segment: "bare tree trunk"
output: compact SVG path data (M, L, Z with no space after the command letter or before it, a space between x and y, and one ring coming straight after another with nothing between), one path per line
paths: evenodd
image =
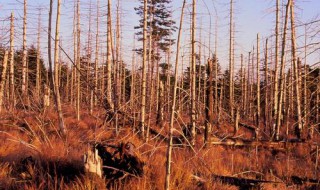
M141 101L141 105L140 132L143 139L145 138L145 118L146 100L146 68L147 50L147 0L144 0L144 10L143 29L143 51L142 76L142 82Z
M279 6L280 6L279 3L280 0L276 0L276 20L275 37L276 35L275 44L275 68L274 85L273 104L273 114L272 112L273 120L273 126L276 126L277 119L278 105L278 98L279 94L278 90L279 86L278 81L279 83L278 64L279 60L278 56L279 46L279 11L280 13ZM276 127L273 127L272 135L276 133Z
M61 0L58 0L57 3L57 10L56 25L55 40L54 59L55 68L54 70L55 78L55 82L54 84L55 88L54 92L55 94L56 108L58 112L59 124L59 128L61 133L64 135L66 134L66 129L64 125L63 113L62 112L61 102L59 88L59 75L58 71L59 63L59 45L60 19L60 10Z
M38 102L40 99L40 75L41 77L40 72L40 55L41 57L40 52L40 38L41 32L40 34L41 26L41 11L39 11L38 24L38 29L37 46L37 53L36 70L36 98Z
M191 121L191 145L193 146L195 145L196 129L196 122L195 124L196 116L196 104L195 106L196 100L196 63L195 44L195 34L196 28L195 30L196 24L196 0L193 0L192 9L192 24L191 33L192 31L191 40L192 47L191 54L192 58L191 63L191 103L190 111Z
M120 106L121 98L121 68L120 63L121 65L120 54L120 23L119 8L120 4L118 3L120 2L119 0L117 1L116 20L116 61L116 65L114 65L115 71L114 75L115 77L114 85L115 95L114 97L115 101L115 110L119 110ZM118 123L119 116L116 112L115 118L115 122L116 134L119 134Z
M208 59L207 72L207 78L208 76L207 82L208 84L206 92L206 98L207 98L205 110L205 117L206 115L205 123L205 127L204 142L207 143L209 141L212 129L213 119L213 103L214 105L213 98L213 62L216 62L216 58L215 55L212 59Z
M233 107L234 107L233 96L233 67L234 69L233 60L233 41L232 43L233 37L233 0L230 0L230 13L229 38L229 108L231 120L233 120L234 116L234 112Z
M75 70L76 78L75 76L77 86L77 90L76 105L76 113L77 119L79 122L80 118L80 98L81 94L80 87L81 80L80 79L80 44L80 0L78 0L77 3L77 61L76 65L77 69Z
M297 62L296 51L296 36L295 23L294 6L294 2L291 0L290 8L291 16L291 27L292 33L291 31L292 53L293 57L294 75L295 82L296 100L296 108L298 121L298 125L296 129L296 134L299 139L301 138L302 128L302 122L301 109L300 90L300 82L299 77L298 66L299 58Z
M269 121L269 109L268 88L269 83L268 68L268 38L266 39L265 50L265 80L264 84L265 92L265 102L264 119L264 132L266 133L268 127Z
M99 0L97 0L97 4L96 27L96 42L95 59L95 88L94 86L95 90L94 101L94 106L96 106L98 102L98 96L97 98L98 88L98 73L99 57Z
M282 105L284 93L284 80L285 60L285 55L286 37L287 33L288 17L291 0L288 0L288 2L286 6L286 11L284 27L283 33L282 44L281 59L280 78L280 93L278 99L278 105L277 111L278 109L277 115L277 119L276 130L275 139L278 140L279 140L280 131L282 111Z
M89 15L88 30L87 55L87 65L86 72L87 76L86 85L86 94L87 98L86 99L87 103L89 103L89 110L92 115L93 107L93 97L90 95L94 95L93 94L91 87L92 82L91 81L91 77L92 69L91 71L92 47L92 43L91 45L92 37L91 31L92 13L92 1L90 0L89 3Z
M245 97L244 90L244 78L243 63L243 54L241 54L240 63L240 80L241 96L241 108L239 109L244 110L244 101L245 103L244 99Z
M10 109L12 110L14 108L15 104L15 89L14 72L14 14L12 11L10 21Z
M247 76L247 94L246 109L246 113L248 116L249 118L250 116L250 103L248 102L251 102L251 88L252 84L251 86L250 75L250 64L251 56L251 52L248 52L248 61Z
M260 120L260 115L261 111L260 104L260 45L259 47L260 42L259 33L257 35L257 63L256 68L257 84L257 107L256 120L257 128L259 128Z
M4 92L4 90L6 79L7 64L8 60L8 52L6 49L4 56L2 68L2 70L0 84L0 113L2 112Z
M57 9L56 28L55 39L54 60L55 65L54 76L53 73L51 57L51 28L52 16L53 0L50 0L49 20L48 33L48 49L49 69L50 74L51 72L51 76L50 78L51 84L54 94L55 106L58 113L59 123L59 127L60 131L64 137L66 134L66 130L64 126L63 116L61 106L58 84L57 82L56 84L58 73L57 67L58 65L58 58L59 38L60 18L60 0L58 0L57 5Z
M168 190L170 189L170 184L171 164L172 147L173 143L172 140L174 125L174 120L176 104L177 83L178 71L178 67L180 48L180 43L181 33L183 21L184 11L185 3L186 1L184 0L183 2L180 19L180 23L178 36L177 45L176 59L175 64L175 77L173 91L173 100L171 112L170 123L169 134L169 138L167 152L166 168L166 172L165 189Z
M24 0L24 9L23 26L23 48L22 65L22 96L25 101L27 99L27 86L26 82L27 74L27 58L26 35L27 16L27 0ZM27 102L23 102L25 103Z

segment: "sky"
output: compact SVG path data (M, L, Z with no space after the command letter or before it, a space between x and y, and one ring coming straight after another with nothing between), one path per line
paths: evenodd
M275 0L235 0L234 6L235 30L235 40L236 68L239 67L239 60L240 54L247 55L247 52L251 51L253 45L256 44L256 36L259 32L262 41L273 33L275 25ZM209 49L212 51L215 43L215 23L218 22L218 57L223 68L227 68L228 62L228 43L229 33L228 29L229 19L229 0L197 0L197 40L203 44L202 50L204 55L208 55ZM121 9L122 41L122 55L129 68L130 66L134 41L133 37L135 32L134 26L138 25L139 18L133 8L139 5L139 0L119 0ZM0 0L0 43L7 45L9 40L9 18L11 11L14 11L15 17L16 35L15 33L16 48L21 47L22 35L23 0ZM41 9L41 49L46 56L46 33L48 14L49 0L28 0L27 45L36 44L39 9ZM61 36L62 45L68 54L72 56L73 48L72 32L73 14L73 0L62 0ZM308 22L314 19L319 19L320 13L320 0L296 0L296 9L297 25ZM82 49L87 46L89 25L89 14L90 0L81 0L81 29L82 33L81 37ZM183 48L182 52L187 54L190 43L190 24L191 0L187 0L187 4L181 48ZM106 0L100 0L100 28L99 36L102 55L104 51L106 44ZM172 0L171 9L173 12L173 18L179 25L180 13L182 4L182 0ZM96 0L91 0L91 6L93 7L91 28L93 39L96 32ZM117 4L117 0L112 0L113 19L115 20L115 15ZM302 27L297 28L298 36L302 35L304 31ZM312 56L313 61L319 60L319 52ZM298 38L298 45L302 45L303 40ZM177 39L177 33L173 33L173 38ZM136 46L141 46L141 42L135 42ZM62 55L62 60L67 58ZM92 40L92 46L96 45Z

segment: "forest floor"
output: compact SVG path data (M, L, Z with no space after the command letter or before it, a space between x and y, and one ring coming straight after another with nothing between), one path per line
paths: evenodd
M58 120L53 108L44 111L32 110L17 110L13 112L7 112L0 115L0 189L106 189L107 183L109 189L164 189L167 144L165 138L160 138L156 135L150 135L150 140L146 142L140 139L131 126L120 126L118 135L114 132L116 128L103 125L104 115L102 110L94 110L94 114L90 115L87 111L81 111L81 121L76 120L74 109L70 106L63 106L65 122L68 132L66 139L58 134ZM174 146L172 157L172 164L171 185L172 189L211 189L215 190L258 189L319 189L318 180L320 175L318 160L318 149L316 145L318 135L312 142L295 143L284 147L244 146L227 146L219 145L203 146L203 134L198 134L195 148L182 145ZM113 181L102 179L96 176L84 172L83 156L87 149L89 144L94 142L102 142L116 145L122 142L132 142L135 147L135 152L144 163L144 174L140 177L131 176ZM156 131L161 131L162 136L167 137L168 124L164 124L164 128L156 127L152 118L150 126ZM219 132L220 136L231 133L232 129L231 125L224 123L220 126ZM242 129L236 134L239 137L248 139L252 137L248 131Z

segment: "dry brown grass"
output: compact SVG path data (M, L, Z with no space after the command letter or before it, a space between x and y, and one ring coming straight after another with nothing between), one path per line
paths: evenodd
M131 141L137 148L137 154L146 163L144 176L140 178L123 179L112 185L109 189L118 189L145 190L164 189L166 154L166 142L155 138L147 143L140 140L137 134L134 134L130 126L122 127L118 136L116 136L112 127L102 126L103 116L99 110L95 110L95 118L85 111L81 115L81 121L77 121L74 115L74 110L70 107L64 106L65 123L69 131L66 140L62 139L57 130L57 117L51 107L43 113L18 111L14 113L6 113L1 115L0 124L0 189L104 189L106 185L105 181L93 175L83 173L82 158L89 142L101 141L113 144ZM298 146L288 151L272 151L261 148L242 148L215 146L205 148L202 146L203 138L200 134L197 140L198 145L193 150L182 146L173 148L171 184L172 189L210 189L217 190L221 189L234 190L240 188L213 179L212 174L226 176L236 176L244 178L284 181L290 176L295 175L300 177L319 178L319 172L315 176L315 152L310 156L310 150L303 146ZM299 186L286 186L282 184L263 184L261 189L295 189ZM31 155L35 161L22 165L21 161ZM222 124L224 135L233 128L226 124ZM247 131L239 131L245 136L251 136ZM163 135L167 132L164 128Z

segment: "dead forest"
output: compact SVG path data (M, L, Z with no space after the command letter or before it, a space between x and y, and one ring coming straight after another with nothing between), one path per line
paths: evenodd
M249 51L239 44L237 26L240 0L223 1L225 10L217 10L215 6L220 0L135 0L137 6L124 9L127 0L50 0L44 1L48 7L41 6L31 0L13 0L16 9L3 12L12 14L5 15L1 12L9 3L0 0L0 189L144 189L211 189L215 190L274 189L320 189L319 147L320 143L320 13L315 6L313 20L303 20L299 5L309 3L296 0L271 0L268 14L272 19L272 28L267 35L255 34L248 42L252 47ZM129 30L123 29L132 15L136 15L139 20L135 26ZM227 17L222 19L224 13Z

